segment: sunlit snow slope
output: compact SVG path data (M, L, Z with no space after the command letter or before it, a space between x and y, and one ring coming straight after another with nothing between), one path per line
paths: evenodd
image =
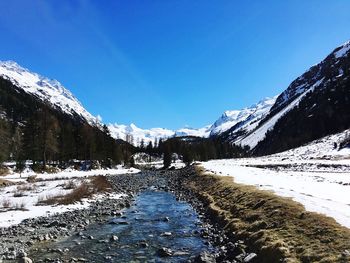
M27 93L32 95L38 98L44 102L50 103L54 108L58 109L67 114L78 116L92 125L98 124L99 120L87 111L78 100L70 91L66 89L56 80L49 79L20 66L16 62L10 61L0 61L0 76L11 81L15 86L22 89Z

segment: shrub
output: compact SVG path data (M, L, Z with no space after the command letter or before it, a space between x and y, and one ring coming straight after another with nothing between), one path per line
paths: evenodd
M33 176L29 176L27 179L27 182L32 183L36 182L36 177L38 176L34 175L31 175Z
M34 185L28 184L24 184L26 185L21 185L17 186L17 191L32 191L36 190L36 186Z
M88 181L84 182L78 186L75 185L73 191L65 195L50 196L46 196L46 198L39 198L37 205L52 205L56 204L65 205L72 204L76 202L80 201L84 198L88 198L97 193L107 192L111 189L111 185L108 181L105 176L97 176L92 178L88 183Z
M8 208L12 205L11 204L10 200L6 199L5 198L2 202L2 207L4 208Z
M21 197L25 196L25 195L24 191L17 191L19 192L16 191L13 195L13 197Z
M71 180L67 182L63 185L63 188L67 190L70 189L75 189L77 187L75 182L72 180Z
M5 176L9 173L9 169L7 167L0 165L0 176Z

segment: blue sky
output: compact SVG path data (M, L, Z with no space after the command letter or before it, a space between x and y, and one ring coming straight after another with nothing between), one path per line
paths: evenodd
M287 0L195 1L179 0L107 1L77 0L73 1L15 0L0 2L0 28L1 32L0 51L0 60L13 60L35 72L58 80L66 87L71 90L92 114L102 116L105 122L134 123L144 128L156 127L179 128L184 126L199 127L212 123L224 111L250 106L266 96L273 96L287 88L288 84L311 66L321 60L337 46L350 39L350 0Z

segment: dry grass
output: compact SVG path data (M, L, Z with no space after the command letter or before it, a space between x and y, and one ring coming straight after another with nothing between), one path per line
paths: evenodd
M38 180L36 178L38 177L35 175L31 175L33 176L29 176L27 179L27 182L32 183L36 182Z
M13 204L9 199L3 199L1 205L3 209L4 207L5 211L15 211L13 210L27 211L25 202L17 203Z
M73 181L75 180L70 180L64 184L63 187L63 188L67 190L71 189L75 189L77 186L75 182Z
M86 181L79 185L74 187L77 187L71 192L65 195L52 196L48 196L39 200L38 201L38 205L56 205L54 204L65 205L72 204L82 200L84 198L90 198L95 194L100 193L107 192L111 190L111 186L104 176L95 176L90 181Z
M3 187L8 186L13 184L13 182L7 180L1 179L0 180L0 187Z
M183 183L193 190L198 193L203 202L207 204L209 213L219 224L224 225L226 229L235 238L245 240L249 246L255 250L259 256L259 262L279 262L283 260L287 262L350 262L346 255L346 251L350 249L350 230L339 225L334 219L315 213L305 211L302 205L290 199L281 197L267 191L259 190L254 187L234 183L232 177L221 177L204 173L202 169L197 167L197 177L193 180Z
M11 207L11 203L9 199L6 199L2 200L2 207L5 208L10 208Z
M26 192L34 191L38 188L33 184L21 184L20 186L19 184L14 192L13 196L16 197L22 197L27 195Z
M5 176L9 174L9 169L7 167L3 166L0 165L0 176Z
M23 191L16 191L15 193L14 191L13 197L21 197L26 196L25 192Z
M34 185L32 184L25 184L17 186L17 191L34 191L38 188Z

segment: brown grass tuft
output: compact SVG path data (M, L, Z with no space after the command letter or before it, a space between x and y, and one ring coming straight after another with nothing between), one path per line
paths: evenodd
M107 180L105 176L97 176L88 181L84 182L78 186L71 192L65 195L53 196L49 196L45 198L46 199L42 198L38 201L38 205L55 205L53 204L65 205L72 204L80 201L84 198L91 198L94 194L106 192L110 191L111 187L110 183Z
M31 175L33 176L29 176L27 179L27 182L32 183L36 182L38 180L36 178L38 177L35 175Z
M0 187L4 187L7 186L15 184L14 183L10 181L2 179L0 179Z
M0 165L0 176L5 176L9 174L9 169L7 167L3 166Z

